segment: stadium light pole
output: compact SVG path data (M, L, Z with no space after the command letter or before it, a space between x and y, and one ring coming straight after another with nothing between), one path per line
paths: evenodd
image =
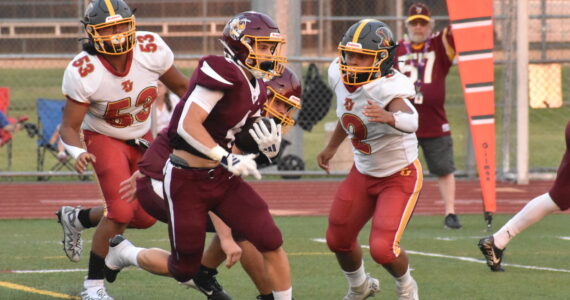
M529 61L528 24L528 0L519 0L517 7L517 97L517 184L529 184L528 165L529 154L528 141L529 128L528 125L528 65Z

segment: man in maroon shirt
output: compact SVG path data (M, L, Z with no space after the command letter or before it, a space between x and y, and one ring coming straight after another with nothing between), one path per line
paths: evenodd
M451 134L444 106L445 98L445 78L452 64L455 54L454 42L449 26L440 32L432 33L434 22L428 7L422 3L416 3L410 6L406 23L408 34L398 42L395 67L414 81L416 90L416 96L413 103L419 114L419 126L416 134L430 172L438 177L438 183L440 192L445 204L445 216L444 224L446 228L457 229L461 228L454 206L455 196L455 186L453 148Z

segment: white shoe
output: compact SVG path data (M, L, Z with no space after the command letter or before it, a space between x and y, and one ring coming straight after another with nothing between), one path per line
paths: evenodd
M356 287L350 287L347 294L344 298L344 300L361 300L366 299L373 296L380 291L380 284L379 280L370 276L370 274L366 274L366 279L360 286Z
M109 250L107 255L105 258L105 264L110 270L118 271L124 268L132 265L124 256L125 250L129 248L134 246L133 244L121 235L115 235L109 242Z
M416 281L412 279L412 282L405 286L400 286L397 281L397 283L396 283L398 298L400 300L419 300L418 287L417 283Z
M106 290L104 286L104 280L85 280L84 285L84 290L80 293L81 300L113 300L113 298L107 294Z
M77 262L80 260L83 248L83 241L81 237L82 228L78 228L76 225L76 221L81 207L62 206L56 213L58 220L62 227L64 234L63 245L63 249L65 253L69 260L73 262Z

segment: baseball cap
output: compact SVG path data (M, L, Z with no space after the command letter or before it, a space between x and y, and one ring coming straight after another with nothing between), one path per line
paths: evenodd
M426 21L430 21L431 19L431 13L428 7L423 3L418 2L411 5L408 11L408 17L406 21L406 22L410 22L417 19L422 19Z

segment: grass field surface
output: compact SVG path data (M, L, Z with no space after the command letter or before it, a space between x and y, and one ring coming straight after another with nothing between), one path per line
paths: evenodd
M479 238L488 234L483 228L482 215L466 215L460 217L465 228L455 231L442 229L442 216L417 216L413 218L402 240L402 246L409 251L412 274L419 283L420 299L568 299L570 276L570 239L568 215L555 215L549 216L514 239L509 245L505 255L505 273L493 273L488 270L476 245ZM83 259L77 264L69 262L63 253L60 241L62 237L61 228L54 220L0 220L0 299L76 299L80 292L86 271L92 230L84 235L86 241ZM325 217L277 217L276 221L282 231L292 270L294 296L298 300L342 299L346 292L347 284L338 267L335 258L323 242L327 222ZM107 284L108 292L116 299L206 299L200 292L185 288L169 278L156 276L134 268L129 268L120 273L116 283ZM239 264L230 270L220 267L219 281L235 300L254 299L258 293ZM169 249L166 225L158 224L147 230L128 230L125 235L138 246ZM371 299L396 299L394 281L383 268L375 265L365 249L366 271L381 280L381 294ZM508 220L509 215L497 215L494 222L496 229ZM361 243L366 247L369 228L365 227L361 235Z

